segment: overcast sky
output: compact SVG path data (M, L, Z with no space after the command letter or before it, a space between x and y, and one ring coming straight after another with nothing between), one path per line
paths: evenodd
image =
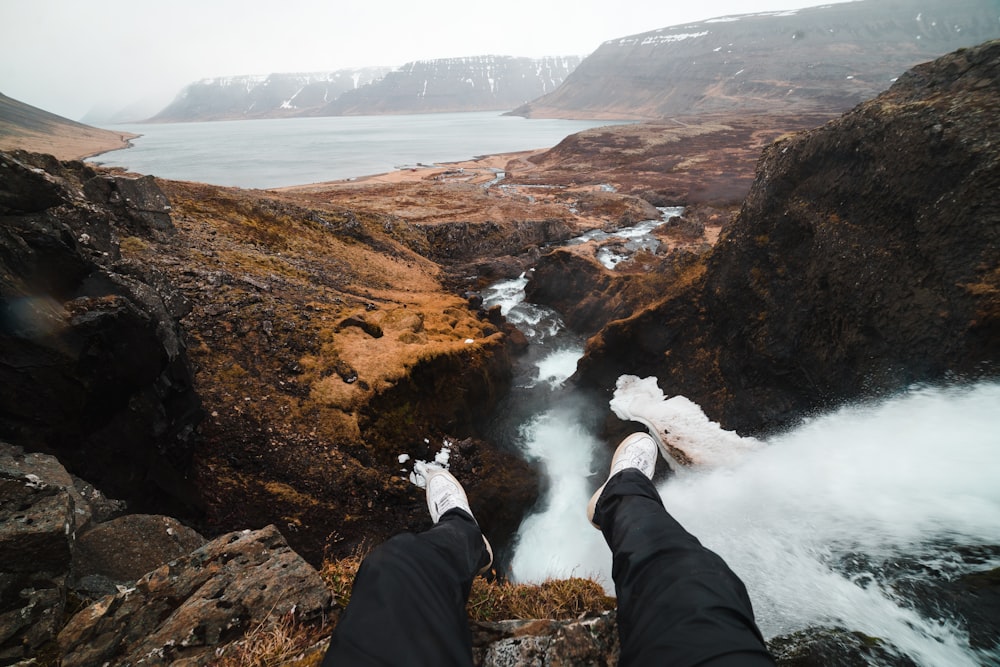
M522 56L589 54L605 40L673 25L725 15L825 4L818 0L422 0L79 0L0 0L0 41L4 53L0 66L0 93L76 120L98 105L119 107L151 97L164 106L187 84L203 78L240 74L321 71L369 65L400 65L413 60L488 54Z

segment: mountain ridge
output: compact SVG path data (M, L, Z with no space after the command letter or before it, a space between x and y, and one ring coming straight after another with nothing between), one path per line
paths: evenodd
M186 86L171 103L150 118L149 122L180 122L258 118L275 118L297 116L312 108L323 105L347 91L372 82L384 76L392 68L376 66L335 70L328 72L278 73L263 75L240 75L202 79Z
M542 58L484 55L458 58L413 61L389 73L381 80L348 92L318 111L315 115L365 115L369 114L507 110L558 88L582 60L579 56L554 56Z
M411 61L399 67L370 67L307 73L274 73L266 75L241 75L203 79L186 86L171 103L150 118L148 122L180 122L343 115L391 114L499 110L508 110L556 89L582 60L581 56L556 56L541 58L524 58L509 56L481 55L462 57Z
M528 117L655 118L720 111L845 111L882 91L910 67L957 49L1000 37L1000 6L993 0L857 0L853 2L786 11L725 16L694 23L682 24L606 41L577 68L560 88L511 112Z

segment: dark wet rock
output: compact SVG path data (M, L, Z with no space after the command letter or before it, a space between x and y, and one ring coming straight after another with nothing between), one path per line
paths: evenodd
M979 649L996 651L1000 644L1000 567L985 571L977 572L960 577L952 584L953 596L968 627L970 646Z
M912 661L899 655L898 651L880 639L838 628L810 628L796 633L775 638L768 642L768 647L779 667L825 667L829 665L837 665L843 667L917 667Z
M84 183L84 192L91 201L98 202L112 209L130 232L140 236L146 236L152 232L170 232L174 229L170 214L170 204L152 176L112 176L96 175Z
M533 620L515 620L492 623L477 623L473 629L473 646L474 664L483 667L512 667L524 665L543 665L555 667L568 667L578 665L617 665L620 650L615 612L610 612L600 616L573 621Z
M158 515L127 515L95 526L77 536L72 574L74 590L85 592L91 598L114 593L118 586L128 586L147 573L166 563L189 553L205 543L205 539L195 531L170 517Z
M120 261L119 238L124 235L169 233L170 228L167 201L152 179L106 177L79 162L60 163L50 157L18 152L2 155L0 224L0 436L29 450L57 453L66 468L136 507L190 513L199 503L186 476L200 410L177 320L189 307L154 269Z
M0 191L0 214L17 213L32 213L45 210L59 204L62 200L63 189L59 183L41 168L27 167L14 156L6 153L0 153L0 178L8 185Z
M124 514L127 510L127 504L123 501L108 497L100 490L90 483L73 475L73 482L74 486L89 508L92 522L96 524L108 521Z
M39 454L25 454L18 448L0 442L0 664L8 664L28 656L54 638L63 622L66 603L66 577L73 554L74 525L90 515L78 502L71 478L53 457Z
M182 659L186 665L207 665L215 656L215 648L240 638L253 627L265 630L294 609L299 619L317 619L329 609L331 598L317 572L289 548L281 534L272 526L259 530L225 534L193 552L145 575L133 587L105 598L76 614L58 635L64 667L104 664L170 664Z
M609 321L630 315L634 306L625 300L626 284L634 280L637 276L618 274L605 268L591 256L587 256L575 249L561 248L544 255L538 262L525 289L526 301L550 306L559 312L570 329L592 335Z
M582 383L609 392L619 374L656 375L667 395L683 394L702 405L711 418L743 433L780 428L811 411L848 400L900 389L912 383L997 375L1000 350L1000 212L993 194L1000 189L1000 117L994 112L1000 102L1000 42L990 42L913 69L884 94L823 127L776 142L764 152L753 187L739 215L711 253L703 275L693 272L658 305L607 327L591 342L579 368Z
M686 216L674 216L667 221L662 227L665 232L676 234L682 238L691 240L700 239L705 235L705 227L704 223L698 220L691 219Z
M568 327L584 335L591 335L613 320L629 317L640 307L657 299L663 292L664 287L686 266L696 260L698 254L674 252L659 258L649 256L652 267L635 271L606 269L588 250L592 245L557 249L543 256L538 262L525 289L528 302L551 306L561 314Z

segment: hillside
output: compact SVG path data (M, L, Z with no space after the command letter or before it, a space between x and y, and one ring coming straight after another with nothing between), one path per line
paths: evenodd
M530 117L660 118L676 115L721 111L842 112L881 92L908 68L953 50L1000 37L1000 6L993 0L864 0L799 10L721 17L698 23L673 26L605 42L581 64L559 89L518 109L513 113Z
M20 149L49 154L63 160L80 159L108 151L128 147L128 139L135 138L132 134L103 130L67 119L16 100L0 93L0 150L11 150Z
M556 89L580 63L580 57L574 56L536 59L499 56L479 56L474 57L411 62L386 75L384 79L345 94L318 111L316 115L358 115L392 113L416 113L494 110L508 110Z

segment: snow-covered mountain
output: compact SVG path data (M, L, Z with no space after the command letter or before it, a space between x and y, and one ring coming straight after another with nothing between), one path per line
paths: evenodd
M552 57L537 59L487 55L463 58L415 61L398 68L374 67L318 73L278 73L260 76L246 75L202 80L189 85L165 108L151 118L152 122L175 122L313 116L494 110L509 110L556 89L581 62L580 56Z
M300 115L323 107L344 93L366 85L384 76L392 68L386 67L368 67L317 73L276 73L268 75L247 75L207 79L190 84L165 108L151 119L158 122L175 122L285 117Z
M346 93L317 111L314 115L347 115L495 110L508 110L556 89L581 62L580 56L547 57L538 59L487 55L481 56L418 61L411 62L387 74L380 80Z

